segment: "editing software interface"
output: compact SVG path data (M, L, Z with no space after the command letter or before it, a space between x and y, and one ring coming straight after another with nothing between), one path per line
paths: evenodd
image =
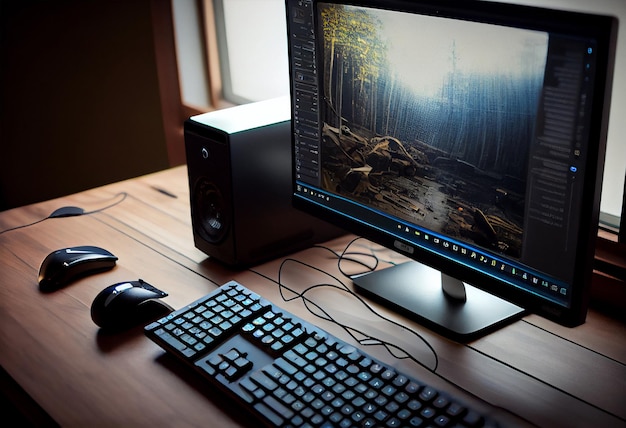
M587 31L576 33L551 22L532 25L525 21L515 22L508 9L502 14L472 15L458 3L441 12L432 8L423 10L402 2L366 2L367 6L327 2L288 0L288 10L294 143L295 199L374 231L374 236L386 235L400 253L436 254L440 269L459 266L495 280L499 284L568 309L580 281L581 245L588 246L597 196L593 195L602 169L604 144L601 127L605 87L610 51Z

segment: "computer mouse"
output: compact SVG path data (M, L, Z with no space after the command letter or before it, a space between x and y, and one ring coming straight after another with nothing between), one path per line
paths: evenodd
M102 248L94 246L77 246L56 250L49 254L43 261L40 267L38 278L40 290L45 291L52 291L62 287L79 278L87 275L112 269L116 264L118 258L108 251Z
M134 281L117 283L107 287L98 294L91 305L91 317L95 324L106 330L111 330L115 331L128 329L142 323L146 324L162 317L173 311L172 307L157 299L165 297L169 295L141 279Z

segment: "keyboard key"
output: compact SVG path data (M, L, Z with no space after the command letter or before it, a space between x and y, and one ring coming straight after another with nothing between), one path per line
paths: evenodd
M288 313L235 282L230 282L204 297L156 322L145 327L146 335L169 352L178 356L186 363L196 366L204 377L223 389L230 390L241 405L251 410L263 425L310 427L379 427L424 426L445 427L458 425L472 427L490 422L481 414L469 409L451 397L374 359L352 345L343 342L323 330Z
M283 358L281 357L282 358L278 358L274 361L274 365L279 369L285 373L289 375L294 375L297 371L296 367L295 367Z
M457 403L451 403L449 407L447 408L446 413L448 415L454 418L459 416L463 414L466 410L463 406Z
M270 421L274 425L278 426L283 425L284 419L263 403L255 403L254 407L259 413Z
M425 387L419 395L420 399L424 402L429 402L434 399L437 395L437 391L434 388L430 387Z
M277 388L278 384L275 382L264 373L259 371L252 374L250 378L260 386L267 390L271 391Z
M268 396L263 399L263 403L265 404L276 413L285 419L290 419L294 416L294 412L290 408L285 406L273 397L272 396Z

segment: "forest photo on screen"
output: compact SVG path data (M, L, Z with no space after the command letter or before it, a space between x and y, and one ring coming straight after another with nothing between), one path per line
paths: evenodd
M447 19L359 7L319 4L318 23L322 30L323 106L322 186L327 190L356 201L377 211L500 253L520 258L524 220L524 207L529 150L533 140L546 63L549 36L545 33Z

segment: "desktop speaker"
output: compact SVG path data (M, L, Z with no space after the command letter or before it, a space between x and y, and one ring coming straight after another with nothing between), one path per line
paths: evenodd
M190 117L184 124L184 135L188 172L194 245L203 252L230 267L241 268L289 253L335 237L346 232L293 208L291 204L292 185L291 154L291 114L289 97L284 97L266 101L247 104Z

